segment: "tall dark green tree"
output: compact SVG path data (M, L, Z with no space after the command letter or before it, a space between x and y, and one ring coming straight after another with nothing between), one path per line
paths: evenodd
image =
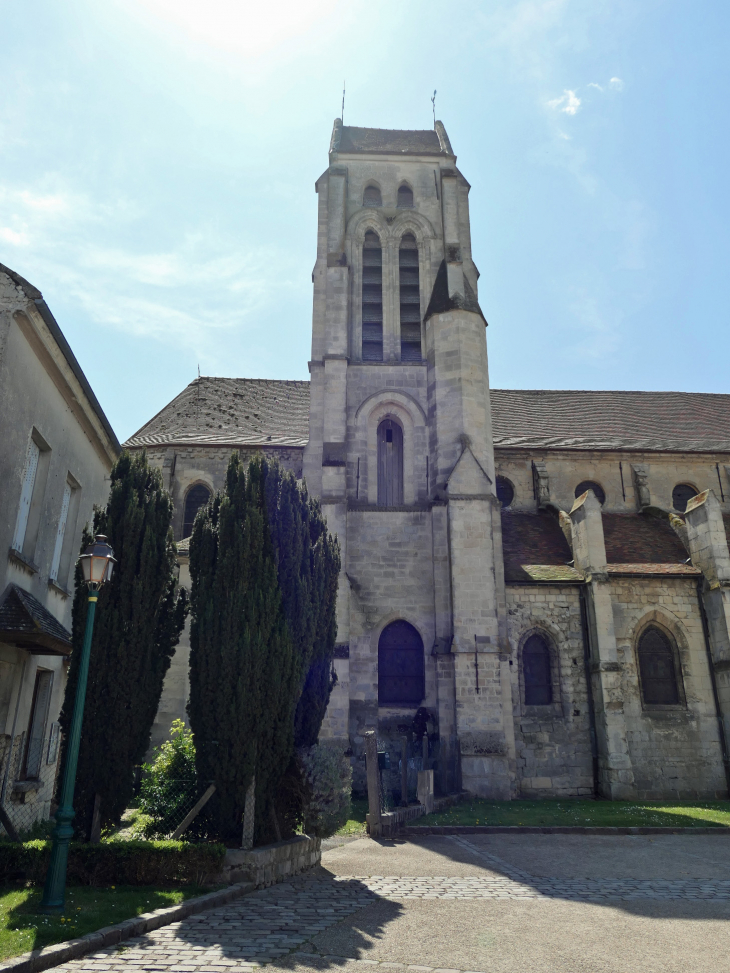
M171 497L164 491L159 471L148 466L146 455L123 453L112 470L110 496L106 508L95 512L94 533L106 534L118 561L111 581L102 587L96 612L78 767L75 800L77 833L89 836L96 795L100 797L101 824L117 824L133 794L135 770L145 756L166 673L187 616L186 594L178 591L176 579L176 555L171 526L173 507ZM69 728L76 689L79 658L85 630L88 592L77 566L73 618L73 652L60 723L65 734ZM85 531L81 550L91 542L93 535Z
M228 468L226 489L197 517L190 543L192 591L190 723L195 737L199 778L216 783L216 791L207 808L211 831L227 841L239 838L246 791L254 773L256 777L256 841L271 839L277 790L288 767L301 724L311 734L311 718L298 717L298 706L314 662L325 672L324 680L312 680L318 731L329 696L335 631L334 609L339 557L337 545L328 533L317 504L313 503L291 474L259 458L251 462L246 472L235 453Z

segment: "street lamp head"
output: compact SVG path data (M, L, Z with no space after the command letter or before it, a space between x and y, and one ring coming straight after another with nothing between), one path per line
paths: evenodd
M111 546L107 542L107 537L103 535L96 535L95 540L79 558L85 581L91 590L97 590L103 584L111 579L114 564L116 563Z

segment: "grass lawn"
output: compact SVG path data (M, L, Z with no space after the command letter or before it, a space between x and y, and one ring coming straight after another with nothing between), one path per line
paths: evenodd
M569 799L561 800L519 800L504 802L472 799L440 812L409 822L412 827L435 825L611 826L705 827L711 826L730 827L730 801L685 803L651 802L629 802Z
M350 818L343 827L336 832L337 835L360 835L364 836L366 833L366 815L368 812L368 803L367 799L357 799L353 798L352 801Z
M106 926L160 908L176 904L185 899L204 894L211 889L191 886L174 890L162 890L138 886L120 886L109 888L97 888L73 886L67 889L65 914L50 916L37 913L42 895L42 888L0 888L0 961L25 952L78 937Z

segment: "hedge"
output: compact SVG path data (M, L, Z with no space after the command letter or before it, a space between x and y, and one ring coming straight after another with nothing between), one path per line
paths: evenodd
M97 886L124 885L147 885L159 887L212 884L222 869L225 847L221 844L192 844L179 841L154 841L130 840L91 844L71 842L69 855L67 878L68 884ZM42 884L45 879L51 848L51 840L34 840L23 843L0 842L0 886L16 883Z

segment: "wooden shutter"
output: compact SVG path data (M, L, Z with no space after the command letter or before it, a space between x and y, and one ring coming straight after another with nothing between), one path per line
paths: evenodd
M42 761L43 745L53 677L53 672L46 670L39 670L36 675L36 679L32 709L28 732L28 737L25 766L25 778L34 779L39 777Z
M67 481L65 485L60 516L57 531L51 568L49 578L55 582L58 578L60 562L64 541L72 490L70 483Z
M40 452L39 446L31 438L28 448L23 479L20 502L12 545L13 549L22 553L28 522L33 491L37 471Z

